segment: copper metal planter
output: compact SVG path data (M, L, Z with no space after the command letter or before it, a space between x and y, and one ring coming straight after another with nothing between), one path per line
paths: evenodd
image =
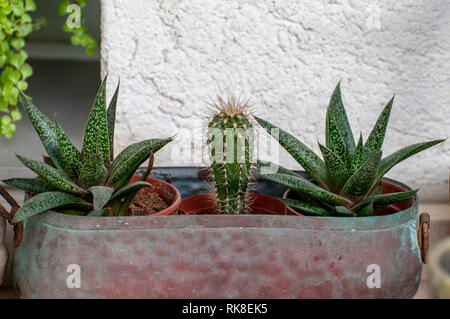
M23 241L16 251L14 262L14 278L23 298L30 298L411 298L418 289L422 268L422 259L418 241L418 233L424 247L417 207L417 201L413 201L407 209L392 215L361 218L323 218L299 216L246 215L234 216L201 215L197 216L166 216L111 218L98 218L67 216L50 212L26 220ZM66 271L70 264L80 265L81 288L68 288L66 282L69 275ZM374 264L380 267L381 288L367 287L368 266ZM190 192L180 189L184 196L198 193L199 187L191 185ZM178 181L174 175L171 181L178 187L187 181ZM283 190L271 185L276 191L279 197Z

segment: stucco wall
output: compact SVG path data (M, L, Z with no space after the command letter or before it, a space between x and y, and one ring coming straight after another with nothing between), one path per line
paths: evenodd
M110 96L119 76L122 84L116 138L120 149L128 144L145 138L177 134L176 142L158 154L156 165L201 165L202 122L209 99L219 94L238 94L251 99L254 112L301 138L308 145L318 150L316 140L323 141L325 110L334 87L341 78L344 102L356 136L361 131L366 138L386 102L396 93L395 103L384 149L386 156L399 147L426 140L450 136L450 5L447 0L329 0L270 0L192 0L186 1L102 0L102 74L110 73ZM448 175L450 164L450 143L446 142L397 166L388 175L421 189L422 199L448 199ZM299 168L283 150L280 154L280 163L292 168Z

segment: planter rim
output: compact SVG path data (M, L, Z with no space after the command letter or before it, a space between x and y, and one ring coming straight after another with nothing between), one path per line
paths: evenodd
M197 228L201 229L227 227L285 228L308 229L347 230L363 230L386 229L400 227L406 223L417 222L418 204L416 198L408 209L390 215L367 217L314 217L310 216L268 215L180 215L173 216L101 217L84 217L59 214L51 211L29 218L34 222L39 222L63 229L88 230L124 230L158 228ZM409 190L409 187L390 179L385 180Z

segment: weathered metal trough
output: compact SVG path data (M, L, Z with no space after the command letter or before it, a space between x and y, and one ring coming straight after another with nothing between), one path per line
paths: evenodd
M13 279L23 298L412 298L418 289L422 268L422 253L419 246L426 248L427 236L420 225L417 200L398 204L402 211L392 215L358 218L331 218L281 215L242 215L238 216L196 215L136 217L79 217L48 212L29 219L25 222L23 237L15 252L13 267ZM168 179L179 189L183 197L204 193L208 188L197 168L155 169L154 175ZM281 197L285 189L258 177L258 189L267 194ZM69 265L79 265L80 289L67 284L76 274ZM409 189L405 185L390 181L398 189ZM380 287L373 287L378 275Z

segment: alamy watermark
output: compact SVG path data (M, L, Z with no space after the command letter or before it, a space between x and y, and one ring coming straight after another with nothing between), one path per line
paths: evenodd
M67 6L66 13L68 13L69 14L66 21L67 26L71 29L80 28L81 26L81 20L82 14L80 6L76 4L71 4Z
M66 282L66 286L70 289L77 288L81 288L81 269L79 265L77 264L71 264L67 266L66 271L66 272L70 274L67 276Z

